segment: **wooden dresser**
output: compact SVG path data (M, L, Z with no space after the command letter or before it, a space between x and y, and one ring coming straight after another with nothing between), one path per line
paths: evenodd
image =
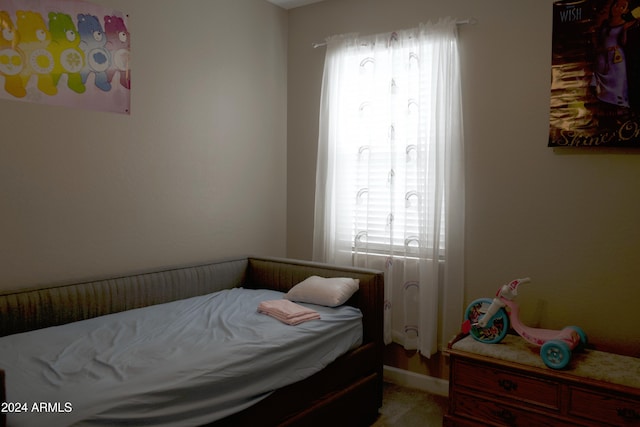
M555 427L592 426L640 426L640 358L636 358L591 350L574 353L567 369L555 370L546 367L539 356L539 348L528 343L519 336L508 335L500 344L479 343L469 336L453 344L449 352L450 358L449 411L444 420L444 426L551 426Z

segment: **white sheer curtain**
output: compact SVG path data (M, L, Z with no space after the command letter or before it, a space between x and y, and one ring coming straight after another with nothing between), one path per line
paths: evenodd
M396 341L429 357L458 331L462 317L464 215L464 168L460 78L456 22L450 18L413 29L365 37L352 34L328 38L321 98L314 239L314 260L339 264L377 268L385 271L385 342Z

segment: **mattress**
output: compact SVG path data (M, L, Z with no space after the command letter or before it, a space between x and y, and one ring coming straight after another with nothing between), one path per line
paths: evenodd
M283 298L283 292L235 288L202 296L126 311L68 324L0 338L0 368L6 370L7 426L124 425L184 426L200 425L217 420L253 405L279 388L303 379L321 370L339 356L362 343L362 315L358 309L350 306L331 308L308 304L300 304L318 311L322 318L291 326L257 311L260 301Z

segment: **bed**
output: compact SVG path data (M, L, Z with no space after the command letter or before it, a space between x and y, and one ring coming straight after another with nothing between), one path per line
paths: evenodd
M208 425L212 426L265 425L370 425L375 419L382 400L382 332L383 276L382 272L283 259L250 257L65 285L55 285L0 294L0 378L3 382L3 424L19 427L23 425ZM312 276L327 278L348 277L360 283L357 291L343 304L333 307L300 301L295 304L315 311L321 317L292 326L256 310L262 301L282 301L293 287Z

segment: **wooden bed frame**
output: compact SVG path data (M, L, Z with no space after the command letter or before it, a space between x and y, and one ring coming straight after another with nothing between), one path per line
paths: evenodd
M381 271L337 266L289 259L256 257L249 257L155 271L140 272L113 278L93 280L74 284L58 284L32 289L0 291L0 336L12 334L86 319L112 313L191 297L234 287L286 291L311 275L326 277L351 277L360 280L360 290L346 303L360 309L363 314L363 342L361 346L340 357L323 370L308 378L278 390L252 407L211 424L210 427L221 427L245 425L286 426L368 426L376 420L382 400L384 275ZM11 390L5 390L4 376L12 373L0 371L0 396L3 402L11 400ZM5 415L0 413L0 425L4 427L6 423Z

